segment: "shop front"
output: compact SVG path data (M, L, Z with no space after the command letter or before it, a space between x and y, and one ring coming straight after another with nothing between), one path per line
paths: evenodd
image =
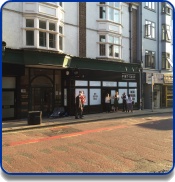
M139 109L140 92L139 77L139 64L118 63L103 61L93 60L93 65L90 60L82 60L81 64L76 60L72 59L71 63L77 67L73 68L70 68L64 71L62 77L64 81L63 85L64 100L63 102L66 109L70 115L74 115L75 111L75 97L78 95L79 91L84 91L86 98L86 102L84 110L84 114L104 112L105 110L105 97L107 93L111 96L111 105L114 101L114 96L117 90L120 98L119 101L119 109L123 108L122 107L122 101L121 97L124 92L131 95L134 101L134 105L135 109ZM99 67L96 65L98 61ZM101 70L96 68L101 67ZM75 72L79 74L74 74Z
M171 74L164 74L164 83L162 91L163 95L162 93L162 106L165 107L173 107L173 75Z

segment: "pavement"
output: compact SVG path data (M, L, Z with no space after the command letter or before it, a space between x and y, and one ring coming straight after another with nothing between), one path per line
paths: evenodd
M163 108L159 109L154 109L153 111L150 109L138 110L134 110L132 114L131 112L128 113L120 111L117 112L105 113L106 112L93 114L84 115L84 118L82 119L75 119L75 116L62 117L58 118L42 118L41 124L33 125L28 125L27 117L26 119L16 120L3 121L2 124L2 132L11 132L23 130L35 129L39 128L57 126L61 125L74 124L82 123L99 121L111 119L124 118L139 116L143 116L150 115L159 114L172 113L172 117L173 115L173 108Z

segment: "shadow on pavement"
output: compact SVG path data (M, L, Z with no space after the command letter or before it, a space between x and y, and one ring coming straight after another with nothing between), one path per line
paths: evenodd
M173 120L169 119L165 119L167 120L153 121L145 123L137 124L137 126L148 128L158 130L172 130L173 128Z

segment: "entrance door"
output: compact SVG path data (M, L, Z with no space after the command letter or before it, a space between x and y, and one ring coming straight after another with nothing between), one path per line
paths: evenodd
M37 88L39 87L35 88L36 87L32 88L32 110L35 111L42 111L42 115L45 116L47 116L52 112L53 108L53 98L52 100L53 92L53 88L47 87L43 87Z
M2 116L3 120L6 119L14 119L15 117L15 92L14 90L6 90L8 91L3 91L2 94Z

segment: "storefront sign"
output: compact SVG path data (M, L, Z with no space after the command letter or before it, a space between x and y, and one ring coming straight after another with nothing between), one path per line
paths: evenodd
M136 74L132 74L122 73L122 80L136 80Z
M171 74L167 75L169 74L165 75L164 76L164 83L171 83L172 85L173 81L173 75L169 75Z
M161 84L163 84L164 81L163 78L164 75L160 73L153 73L154 79L154 83Z
M154 84L163 84L164 80L163 79L164 75L160 73L146 73L146 83L148 84L152 84L152 74L153 76L153 80Z

